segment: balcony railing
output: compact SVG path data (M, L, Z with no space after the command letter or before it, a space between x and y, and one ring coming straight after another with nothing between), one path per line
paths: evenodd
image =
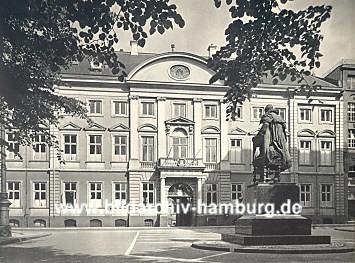
M219 163L205 163L206 170L219 170Z
M158 164L159 167L204 167L204 165L202 159L194 158L160 158Z
M141 161L140 164L140 168L145 169L153 169L155 166L155 162L153 162Z

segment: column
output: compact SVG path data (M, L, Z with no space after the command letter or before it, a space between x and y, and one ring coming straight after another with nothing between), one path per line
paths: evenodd
M202 156L203 148L202 150L203 145L201 132L202 126L202 99L197 98L193 100L194 116L193 115L195 124L194 130L194 157L200 159L202 159L203 154Z
M163 177L161 178L160 179L160 201L163 211L163 213L166 213L166 209L165 211L166 205L166 199L165 178Z
M157 97L157 122L158 136L157 140L158 146L158 154L157 152L158 159L162 157L167 157L166 148L166 143L165 124L166 116L165 118L166 106L165 108L166 97Z
M221 131L220 138L220 169L223 170L230 170L228 154L229 154L229 149L228 144L229 146L228 139L228 123L226 120L226 114L227 106L221 99L220 104L220 133Z
M197 205L202 203L202 178L197 178Z

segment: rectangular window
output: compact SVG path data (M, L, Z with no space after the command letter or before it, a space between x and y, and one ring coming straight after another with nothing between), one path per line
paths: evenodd
M63 200L65 205L72 205L72 206L76 205L77 201L77 183L75 182L66 182L65 184L64 182L64 187Z
M47 158L47 152L45 140L45 136L43 135L37 135L35 136L34 147L34 152L33 159L36 160L46 160Z
M186 104L179 104L177 103L173 105L173 113L175 117L179 117L180 116L185 117L187 116L186 111Z
M312 206L311 197L311 188L312 190L311 184L301 184L300 187L300 202L301 206L306 207L310 207Z
M275 111L276 109L278 115L284 120L287 121L286 108L275 108Z
M349 129L348 132L348 147L351 148L355 148L355 129Z
M311 118L312 110L308 108L301 108L299 109L300 117L300 121L303 122L311 122L312 120Z
M252 110L252 121L259 121L263 115L264 113L264 108L262 107L253 107Z
M237 106L236 110L236 114L235 118L240 120L243 119L242 108L243 110L242 106Z
M114 203L115 207L119 207L127 205L126 204L126 183L114 183Z
M102 135L89 135L89 160L92 161L101 161L102 149Z
M323 123L332 123L333 121L333 111L330 109L320 109L320 122Z
M11 203L10 207L16 207L16 208L20 207L20 182L7 182L7 188L8 198Z
M350 89L355 89L355 76L353 75L348 75L347 78L347 83Z
M101 115L102 113L102 100L89 100L89 113L92 114Z
M103 197L102 190L102 183L89 183L89 207L92 208L98 208L102 207L102 195Z
M154 102L142 102L142 115L145 116L152 116L156 115L154 113Z
M330 184L321 184L321 207L332 207L333 204L332 199L333 201L333 196L332 185Z
M127 102L119 101L115 101L113 102L114 104L114 115L127 115Z
M142 184L143 190L142 192L143 196L143 201L142 199L144 205L147 205L154 204L154 184L152 183L144 183Z
M240 139L231 139L230 142L231 143L230 148L230 163L233 163L238 164L242 163L242 140Z
M207 205L216 204L217 204L217 184L206 184L206 197Z
M205 105L204 108L204 117L207 118L217 118L217 105Z
M127 136L115 136L113 137L114 143L114 161L125 162L127 161Z
M10 150L7 150L6 155L7 159L12 159L10 160L16 159L16 157L15 152L19 153L19 142L16 140L15 135L14 133L8 133L7 135L7 139L9 146Z
M64 159L67 161L72 161L76 160L77 154L77 135L64 135Z
M321 141L320 154L320 164L323 165L332 165L332 142L328 141Z
M300 141L299 158L299 164L302 165L308 165L312 164L311 159L311 141Z
M237 201L241 202L243 198L243 184L231 184L231 199L233 202Z
M143 136L142 139L142 151L143 149L142 156L142 161L147 162L153 162L154 160L154 137L152 136Z
M172 148L173 152L173 157L176 158L186 158L187 156L187 138L185 137L175 137L177 138L173 138L173 144Z
M348 121L351 122L355 122L355 103L348 103Z
M36 207L45 207L47 206L46 193L46 183L33 183L33 206Z
M217 161L217 139L215 138L206 138L205 141L205 162L208 163L216 163Z

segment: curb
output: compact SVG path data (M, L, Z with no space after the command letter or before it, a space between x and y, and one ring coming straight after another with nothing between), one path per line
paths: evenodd
M317 249L316 250L313 246L309 248L298 247L294 245L291 247L273 246L275 247L259 246L254 246L250 247L234 245L220 242L218 243L210 244L207 242L200 241L192 243L191 247L198 249L217 251L231 252L248 253L253 253L276 254L319 254L342 253L346 253L353 252L354 248L347 246L343 244L332 244L327 247L322 246Z
M336 227L335 230L349 232L354 232L354 229L340 228Z
M3 245L12 244L17 243L34 239L42 238L43 237L49 236L52 234L37 234L39 235L35 235L24 237L7 237L9 238L0 239L0 246Z

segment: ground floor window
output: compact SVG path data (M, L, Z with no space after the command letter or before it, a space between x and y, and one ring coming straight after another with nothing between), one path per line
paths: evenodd
M237 199L240 203L241 202L243 198L243 184L231 184L231 200L233 201L237 201Z
M301 206L306 207L311 207L311 195L312 185L310 184L301 184L300 187L300 202Z
M206 184L206 197L207 205L213 204L217 204L217 184Z
M333 188L331 184L321 184L321 206L324 207L332 207L333 203L332 201L333 199L333 192L332 188Z
M143 204L145 205L154 204L154 184L152 183L143 183L142 187L143 189L142 193L143 195Z

